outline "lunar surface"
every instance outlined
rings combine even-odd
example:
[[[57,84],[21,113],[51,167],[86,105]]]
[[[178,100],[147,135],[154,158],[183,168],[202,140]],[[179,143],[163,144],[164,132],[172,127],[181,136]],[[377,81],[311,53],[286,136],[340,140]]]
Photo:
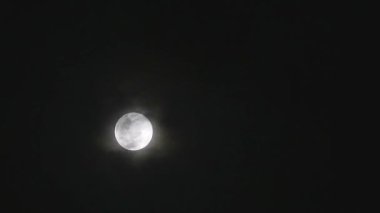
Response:
[[[116,124],[115,129],[115,136],[118,143],[125,149],[134,151],[139,150],[147,146],[150,142],[152,138],[153,134],[153,129],[151,123],[144,115],[137,113],[128,113],[121,117]]]

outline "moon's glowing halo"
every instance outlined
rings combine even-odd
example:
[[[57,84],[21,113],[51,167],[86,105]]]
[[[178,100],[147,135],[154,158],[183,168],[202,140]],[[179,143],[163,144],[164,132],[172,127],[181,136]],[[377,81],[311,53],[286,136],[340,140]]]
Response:
[[[150,142],[152,138],[153,134],[153,128],[151,122],[143,115],[138,113],[132,112],[133,113],[128,113],[122,116],[117,122],[115,129],[115,137],[118,143],[124,148],[128,150],[134,151],[142,149],[147,146]]]

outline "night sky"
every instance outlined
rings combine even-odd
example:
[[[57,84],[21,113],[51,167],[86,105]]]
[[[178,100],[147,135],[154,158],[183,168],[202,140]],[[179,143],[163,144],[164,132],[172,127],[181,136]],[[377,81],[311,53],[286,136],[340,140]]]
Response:
[[[83,1],[10,3],[1,8],[6,56],[8,67],[2,75],[2,103],[3,111],[1,128],[5,133],[1,139],[6,165],[2,170],[4,212],[252,212],[331,212],[338,196],[333,190],[335,171],[331,164],[332,152],[331,90],[336,66],[333,60],[338,56],[335,11],[334,6],[317,1],[270,1],[205,1],[198,3],[194,1],[127,1],[115,2]],[[122,149],[117,143],[113,133],[117,119],[127,112],[141,112],[152,121],[155,133],[148,148],[135,152]]]

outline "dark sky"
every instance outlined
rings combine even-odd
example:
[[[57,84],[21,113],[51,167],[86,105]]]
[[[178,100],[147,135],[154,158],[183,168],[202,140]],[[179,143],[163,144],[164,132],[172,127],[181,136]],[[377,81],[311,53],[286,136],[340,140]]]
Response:
[[[333,125],[330,110],[333,98],[331,92],[336,66],[333,60],[338,56],[335,13],[335,6],[316,1],[270,1],[230,1],[204,2],[186,1],[123,2],[74,1],[38,3],[31,1],[25,4],[15,2],[2,6],[3,33],[9,66],[2,79],[2,104],[6,108],[1,127],[6,133],[1,140],[7,165],[2,169],[6,212],[330,212],[338,197],[333,189],[335,172],[331,162],[331,134]],[[118,148],[112,131],[118,118],[129,111],[144,113],[153,123],[155,132],[153,140],[147,148],[138,152],[132,152]]]

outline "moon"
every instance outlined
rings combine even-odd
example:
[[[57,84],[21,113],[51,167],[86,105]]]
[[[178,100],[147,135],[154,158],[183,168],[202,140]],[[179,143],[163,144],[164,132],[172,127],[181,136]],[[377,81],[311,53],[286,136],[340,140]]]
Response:
[[[153,128],[151,123],[148,118],[143,115],[139,113],[131,112],[133,113],[128,113],[122,116],[117,122],[115,128],[115,136],[118,143],[124,148],[128,150],[134,151],[142,149],[147,146],[150,142],[152,138],[153,134]]]

